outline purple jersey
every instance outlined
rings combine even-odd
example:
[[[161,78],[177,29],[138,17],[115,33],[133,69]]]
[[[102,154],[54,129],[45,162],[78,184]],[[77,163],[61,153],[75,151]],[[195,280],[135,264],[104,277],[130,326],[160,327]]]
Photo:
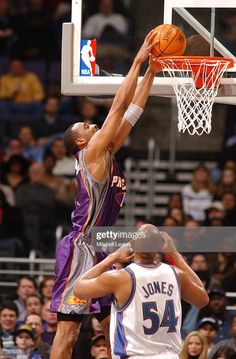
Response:
[[[109,162],[109,173],[108,178],[101,182],[95,179],[90,173],[85,163],[84,156],[84,149],[76,155],[77,162],[76,167],[76,179],[78,187],[77,196],[75,202],[75,209],[72,214],[72,223],[74,231],[83,233],[87,236],[91,236],[91,231],[94,226],[111,226],[115,225],[117,219],[122,205],[123,203],[126,191],[126,184],[123,172],[122,171],[112,155],[110,155]]]
[[[56,265],[55,269],[56,275],[56,280],[53,288],[51,306],[52,311],[68,314],[84,314],[92,312],[100,312],[101,307],[109,305],[111,301],[110,295],[97,299],[93,299],[92,303],[86,300],[80,300],[73,295],[73,289],[76,279],[83,273],[90,269],[94,264],[94,249],[90,242],[91,233],[93,226],[113,226],[116,222],[121,207],[123,203],[126,191],[126,185],[124,175],[119,166],[111,154],[109,155],[108,164],[109,173],[107,177],[104,181],[97,181],[90,173],[86,165],[84,158],[85,150],[80,150],[76,156],[76,178],[78,186],[78,190],[75,202],[75,209],[72,214],[72,221],[73,231],[66,236],[58,243],[56,253]],[[98,262],[106,256],[106,252],[100,252],[95,254]]]

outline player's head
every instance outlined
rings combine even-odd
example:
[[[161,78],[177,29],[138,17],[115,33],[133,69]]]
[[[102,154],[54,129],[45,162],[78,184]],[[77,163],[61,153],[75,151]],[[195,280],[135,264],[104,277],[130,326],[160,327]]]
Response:
[[[135,252],[135,257],[139,259],[137,260],[144,261],[153,261],[155,258],[157,253],[161,250],[163,241],[159,231],[157,227],[151,224],[147,223],[139,227],[138,231],[136,233],[136,238],[133,242],[133,248]]]
[[[85,122],[77,122],[69,127],[66,131],[64,135],[64,144],[66,149],[68,153],[75,155],[79,150],[87,146],[88,143],[93,136],[98,130],[98,129],[97,125],[93,124],[89,124]]]

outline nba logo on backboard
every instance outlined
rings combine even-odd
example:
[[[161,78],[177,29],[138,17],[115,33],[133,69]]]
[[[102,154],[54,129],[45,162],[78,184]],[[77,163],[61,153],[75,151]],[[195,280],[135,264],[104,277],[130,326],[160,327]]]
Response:
[[[82,40],[81,43],[80,62],[80,76],[95,76],[96,60],[96,40]]]

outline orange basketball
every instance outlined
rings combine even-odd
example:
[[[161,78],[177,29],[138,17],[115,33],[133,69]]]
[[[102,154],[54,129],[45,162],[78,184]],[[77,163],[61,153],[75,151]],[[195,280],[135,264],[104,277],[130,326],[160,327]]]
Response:
[[[183,55],[184,52],[186,47],[186,38],[184,34],[181,29],[174,25],[170,24],[163,24],[158,26],[153,30],[157,32],[157,33],[154,39],[154,41],[161,40],[158,44],[154,46],[152,52],[156,57],[163,56],[169,56],[167,55],[175,56],[179,56]]]

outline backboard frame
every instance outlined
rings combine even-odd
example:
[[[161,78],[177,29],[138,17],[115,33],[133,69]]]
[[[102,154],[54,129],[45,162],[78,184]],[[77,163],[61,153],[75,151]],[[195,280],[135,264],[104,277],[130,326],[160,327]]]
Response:
[[[72,10],[71,23],[64,23],[62,31],[62,57],[61,80],[61,90],[62,94],[66,95],[85,96],[114,95],[123,81],[124,77],[111,77],[103,76],[87,77],[79,76],[80,62],[80,58],[79,54],[80,50],[81,35],[82,13],[82,0],[72,0]],[[165,0],[164,7],[164,23],[172,23],[172,17],[173,11],[176,11],[198,32],[209,42],[211,41],[211,34],[194,18],[189,14],[185,8],[209,8],[213,7],[218,8],[231,8],[235,7],[234,0],[208,0],[206,5],[206,0]],[[215,102],[229,104],[236,104],[236,78],[230,77],[230,73],[236,73],[236,65],[234,68],[227,70],[229,77],[224,77],[221,82],[221,86],[218,92]],[[151,93],[151,95],[166,97],[174,97],[175,95],[172,86],[171,78],[159,77],[155,77]],[[225,57],[232,57],[236,63],[236,57],[228,51],[224,46],[215,39],[214,43],[215,49]],[[188,79],[183,78],[182,80],[185,84]],[[138,79],[141,81],[142,77]]]

